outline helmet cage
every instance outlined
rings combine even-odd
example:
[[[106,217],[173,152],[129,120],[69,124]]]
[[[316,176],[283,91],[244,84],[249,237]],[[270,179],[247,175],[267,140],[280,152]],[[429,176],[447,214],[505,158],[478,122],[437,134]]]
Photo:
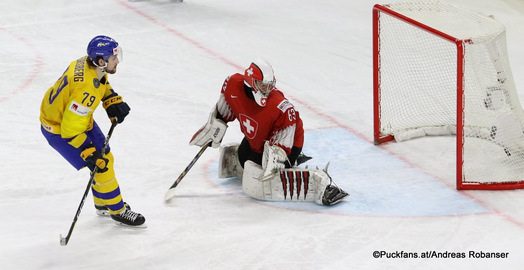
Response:
[[[245,82],[249,85],[252,90],[253,95],[255,100],[257,104],[263,107],[266,106],[267,98],[273,89],[275,89],[276,82],[273,70],[271,66],[268,61],[262,60],[258,60],[253,62],[245,72],[244,77]]]
[[[260,94],[266,97],[268,96],[271,91],[275,88],[276,80],[266,81],[260,80],[253,78],[252,81],[252,85],[255,90],[256,91],[260,92]]]

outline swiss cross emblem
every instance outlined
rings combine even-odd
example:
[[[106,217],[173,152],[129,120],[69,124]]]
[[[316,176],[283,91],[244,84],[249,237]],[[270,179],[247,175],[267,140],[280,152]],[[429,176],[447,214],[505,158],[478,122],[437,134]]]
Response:
[[[255,137],[258,130],[258,123],[252,118],[244,114],[240,114],[239,117],[242,132],[248,139],[252,139]]]
[[[247,71],[248,76],[252,76],[254,72],[253,73],[253,68],[249,68]]]

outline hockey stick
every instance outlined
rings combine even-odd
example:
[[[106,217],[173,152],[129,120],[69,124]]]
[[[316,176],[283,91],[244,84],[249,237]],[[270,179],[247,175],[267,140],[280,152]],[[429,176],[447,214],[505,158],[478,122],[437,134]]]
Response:
[[[76,214],[70,227],[68,233],[66,237],[63,237],[61,233],[60,235],[60,244],[65,247],[68,243],[71,236],[76,223],[81,212],[81,210],[88,195],[95,176],[98,171],[98,166],[95,166],[95,167],[91,173],[90,178],[85,191],[83,195],[83,197],[77,210]],[[117,123],[116,119],[112,120],[112,124],[109,131],[107,136],[103,147],[101,153],[104,153],[106,148],[107,148],[109,141],[114,129],[118,123]]]
[[[179,184],[182,179],[188,172],[200,157],[203,153],[209,146],[211,144],[207,144],[207,145],[202,146],[200,150],[197,154],[185,169],[180,175],[177,179],[170,187],[166,193],[164,198],[166,202],[167,201],[168,201],[174,196],[175,192],[175,187]]]

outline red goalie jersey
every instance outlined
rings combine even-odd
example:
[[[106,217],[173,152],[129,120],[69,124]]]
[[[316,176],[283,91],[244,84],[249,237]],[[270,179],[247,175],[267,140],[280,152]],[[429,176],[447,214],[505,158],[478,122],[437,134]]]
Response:
[[[227,78],[224,82],[219,100],[217,103],[217,111],[224,120],[228,122],[238,119],[240,124],[241,131],[245,136],[249,143],[251,149],[258,153],[263,153],[265,141],[269,141],[271,145],[277,145],[284,149],[289,156],[291,152],[292,147],[302,148],[304,141],[304,133],[302,120],[292,104],[285,98],[282,92],[275,88],[270,92],[268,96],[261,101],[264,106],[260,106],[254,99],[250,87],[245,82],[244,75],[237,73]]]

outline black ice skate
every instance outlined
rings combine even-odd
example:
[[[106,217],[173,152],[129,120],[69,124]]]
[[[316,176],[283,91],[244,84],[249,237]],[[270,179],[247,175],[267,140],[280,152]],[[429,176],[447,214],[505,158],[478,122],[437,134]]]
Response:
[[[349,194],[338,187],[334,185],[328,185],[325,190],[322,199],[322,204],[330,206],[335,204],[339,202],[349,195]]]
[[[102,216],[110,216],[110,214],[108,208],[104,205],[99,205],[95,204],[96,214]],[[128,209],[131,210],[131,207],[125,202],[123,202],[124,206]]]
[[[338,203],[346,197],[350,195],[349,194],[337,186],[333,181],[331,177],[328,173],[329,161],[323,171],[325,172],[328,177],[330,181],[330,184],[326,187],[322,197],[322,204],[325,205],[330,206]]]
[[[127,208],[125,210],[120,213],[115,215],[111,215],[111,218],[116,221],[120,225],[124,225],[134,227],[141,227],[145,228],[145,219],[141,214],[134,212]]]
[[[302,153],[300,153],[295,162],[295,166],[298,166],[312,159],[313,158]]]

